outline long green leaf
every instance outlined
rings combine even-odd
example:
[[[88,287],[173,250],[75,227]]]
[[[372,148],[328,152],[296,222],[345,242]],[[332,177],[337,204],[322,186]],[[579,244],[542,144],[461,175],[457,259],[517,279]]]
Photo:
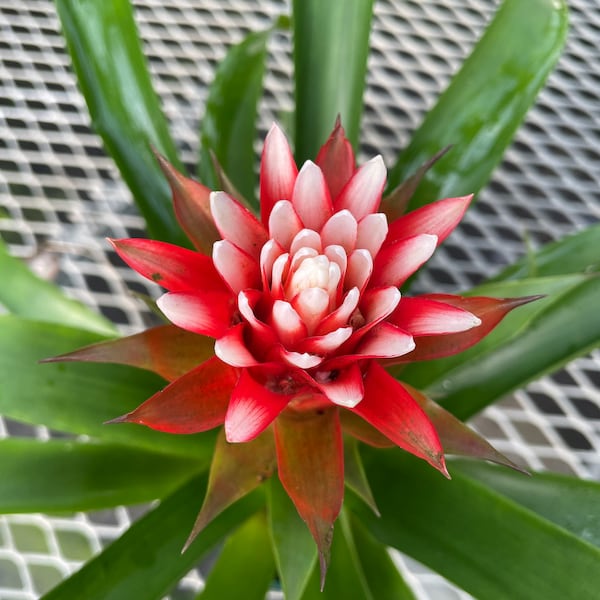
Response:
[[[267,43],[272,29],[266,31],[250,33],[242,42],[232,47],[217,69],[214,80],[210,88],[200,132],[200,153],[199,176],[203,183],[211,189],[220,189],[219,181],[212,164],[210,150],[214,153],[220,164],[235,186],[247,200],[254,198],[256,185],[254,143],[256,132],[257,105],[262,91],[262,84],[267,51]]]
[[[548,297],[526,307],[520,308],[506,318],[493,333],[472,348],[458,355],[438,360],[411,364],[399,374],[400,378],[421,389],[461,419],[466,419],[507,393],[544,374],[558,368],[578,356],[586,353],[600,344],[600,321],[597,317],[600,292],[600,276],[575,275],[553,278],[544,278],[493,283],[477,288],[473,293],[496,296],[518,296],[524,291],[551,292]]]
[[[228,509],[207,527],[183,555],[181,550],[200,504],[207,479],[193,480],[177,491],[137,522],[122,536],[80,570],[45,596],[43,600],[71,600],[78,598],[89,600],[159,600],[187,572],[192,568],[199,558],[258,509],[262,500],[261,494],[253,493]]]
[[[267,499],[269,523],[274,555],[286,600],[299,600],[304,593],[313,573],[317,577],[315,567],[317,556],[317,547],[306,525],[301,519],[293,504],[277,478],[273,477],[269,482]],[[318,578],[315,586],[318,588]]]
[[[484,483],[491,488],[577,536],[586,542],[600,548],[600,487],[599,483],[551,473],[536,473],[528,477],[488,464],[461,461],[455,463],[454,468],[477,481]]]
[[[204,591],[198,596],[198,600],[263,600],[274,578],[275,572],[275,566],[264,515],[258,514],[252,517],[233,534],[227,541],[215,565],[208,576]]]
[[[58,323],[86,329],[107,335],[116,335],[116,331],[109,321],[80,303],[65,296],[58,287],[49,282],[39,278],[30,271],[25,263],[14,257],[10,256],[5,246],[0,242],[0,273],[2,273],[3,281],[0,287],[0,303],[11,313],[24,317],[41,321]]]
[[[160,433],[139,425],[103,425],[105,421],[132,410],[166,383],[156,375],[137,369],[115,365],[82,364],[78,363],[37,364],[40,359],[54,356],[97,341],[99,335],[61,326],[22,320],[9,315],[0,318],[0,414],[29,423],[45,425],[53,429],[79,434],[86,434],[103,440],[131,445],[156,451],[195,458],[201,466],[208,466],[214,443],[213,433],[185,436]]]
[[[539,251],[526,256],[497,275],[490,281],[502,281],[534,277],[542,277],[578,273],[594,273],[600,271],[600,223],[543,247]]]
[[[38,440],[10,438],[0,441],[0,513],[46,512],[92,510],[150,501],[168,494],[198,471],[198,464],[191,459],[181,459],[121,445],[87,443],[59,440],[44,442]]]
[[[407,553],[447,577],[478,598],[489,600],[530,600],[534,598],[549,600],[571,598],[594,598],[600,588],[600,550],[496,492],[451,468],[453,480],[447,481],[434,471],[396,450],[368,451],[371,482],[382,516],[379,520],[359,501],[352,502],[366,526],[381,541]]]
[[[564,0],[505,0],[491,24],[447,89],[421,125],[389,174],[389,190],[393,189],[412,174],[428,159],[448,144],[454,148],[427,173],[409,204],[412,209],[440,198],[476,192],[487,182],[540,89],[561,53],[567,30],[567,9]]]
[[[187,244],[187,240],[176,221],[172,210],[169,187],[151,151],[151,144],[181,170],[172,139],[157,96],[154,91],[138,37],[129,0],[56,0],[58,12],[81,90],[85,97],[94,127],[102,137],[108,151],[115,161],[132,192],[147,223],[148,230],[152,237],[174,243]]]
[[[348,540],[352,540],[352,546],[355,557],[356,567],[362,571],[372,596],[374,600],[415,600],[415,596],[402,577],[390,556],[386,547],[375,539],[364,525],[353,515],[349,514],[347,519],[341,523],[346,530],[346,536]]]
[[[293,7],[296,118],[296,160],[301,163],[308,159],[314,159],[320,146],[325,142],[334,126],[336,117],[340,115],[348,138],[356,150],[361,118],[368,51],[368,44],[374,0],[294,0]]]

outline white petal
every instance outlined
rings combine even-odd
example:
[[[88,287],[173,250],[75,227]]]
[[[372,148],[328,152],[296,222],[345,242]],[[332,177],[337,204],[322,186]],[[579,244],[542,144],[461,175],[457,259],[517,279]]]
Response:
[[[377,255],[388,233],[388,225],[386,216],[382,213],[376,213],[365,216],[358,224],[358,229],[356,247],[366,249],[370,252],[373,259]]]
[[[369,214],[376,212],[379,206],[386,179],[386,168],[381,156],[376,156],[361,167],[344,188],[336,202],[335,210],[348,209],[358,221]]]
[[[346,289],[357,287],[362,293],[370,279],[373,269],[373,261],[370,252],[364,249],[357,249],[349,257],[348,262],[348,266],[344,285]]]
[[[289,249],[291,243],[295,236],[302,228],[302,223],[299,218],[290,201],[286,200],[280,200],[274,206],[269,217],[269,234],[271,238],[276,240],[285,250]]]
[[[321,232],[321,239],[324,246],[335,245],[339,245],[343,247],[347,253],[353,252],[356,244],[358,226],[355,217],[347,210],[343,210],[334,214],[325,224]]]
[[[293,254],[304,248],[311,248],[317,251],[317,253],[322,253],[322,244],[320,235],[315,231],[308,229],[303,229],[297,233],[290,245],[290,253]]]
[[[293,195],[293,204],[305,227],[316,231],[320,230],[333,211],[332,203],[327,185],[321,169],[311,161],[306,161],[298,174],[295,184]]]
[[[312,334],[327,312],[329,307],[329,296],[326,291],[320,288],[308,288],[303,290],[293,299],[292,304],[302,319],[306,326],[308,331],[308,336]]]

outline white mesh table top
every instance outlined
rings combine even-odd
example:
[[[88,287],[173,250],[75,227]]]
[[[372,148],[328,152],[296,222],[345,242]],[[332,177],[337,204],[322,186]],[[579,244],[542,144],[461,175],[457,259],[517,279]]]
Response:
[[[98,309],[127,333],[141,330],[149,321],[149,311],[131,292],[157,295],[157,290],[128,269],[108,247],[103,238],[143,236],[143,224],[112,161],[104,154],[99,138],[92,132],[83,97],[79,94],[59,30],[54,5],[50,0],[0,0],[0,235],[14,255],[33,260],[31,265],[54,277],[67,293]],[[527,240],[534,248],[599,220],[600,210],[600,1],[571,0],[571,31],[566,51],[491,182],[458,230],[438,252],[418,284],[423,291],[456,292],[476,284],[524,254]],[[389,165],[470,50],[498,3],[487,0],[399,0],[377,2],[364,113],[362,159],[379,152]],[[198,124],[215,63],[223,57],[228,46],[250,30],[267,26],[275,16],[287,11],[287,2],[272,0],[149,0],[135,3],[137,19],[154,80],[183,161],[193,169],[197,154]],[[532,384],[483,413],[474,423],[501,452],[533,469],[546,469],[600,480],[600,352],[571,363],[565,370]],[[31,600],[38,597],[125,530],[140,511],[121,509],[67,518],[32,515],[0,517],[0,600]],[[280,112],[292,108],[290,38],[281,32],[272,38],[266,97],[261,107],[262,133]],[[401,568],[421,599],[450,600],[468,597],[411,560],[399,557]],[[50,436],[47,430],[0,419],[0,436]],[[201,586],[201,576],[194,570],[170,596],[176,600],[192,598]]]

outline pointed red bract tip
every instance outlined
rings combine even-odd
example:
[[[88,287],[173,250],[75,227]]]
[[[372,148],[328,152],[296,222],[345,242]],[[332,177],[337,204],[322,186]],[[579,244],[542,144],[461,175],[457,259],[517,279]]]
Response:
[[[197,250],[209,256],[213,242],[220,239],[210,212],[209,199],[210,189],[198,182],[183,175],[163,156],[153,148],[152,149],[155,157],[171,189],[174,212],[177,220]]]
[[[108,425],[112,424],[127,423],[135,423],[136,421],[131,419],[131,413],[128,413],[104,422],[103,424]]]

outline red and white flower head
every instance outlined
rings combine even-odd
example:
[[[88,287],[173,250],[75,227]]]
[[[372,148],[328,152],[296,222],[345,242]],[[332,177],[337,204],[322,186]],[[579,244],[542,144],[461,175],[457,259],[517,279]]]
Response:
[[[391,221],[379,210],[387,171],[379,155],[356,170],[352,149],[339,122],[314,162],[308,161],[298,170],[283,132],[274,124],[265,140],[260,172],[260,219],[233,197],[222,191],[211,192],[162,163],[173,188],[176,214],[198,251],[194,251],[155,241],[132,239],[113,241],[115,249],[130,267],[169,290],[157,304],[173,325],[145,335],[141,342],[160,348],[150,367],[173,382],[120,421],[137,422],[162,431],[191,434],[223,425],[227,442],[249,442],[260,438],[259,447],[276,457],[280,480],[317,541],[324,562],[331,539],[331,529],[342,505],[344,479],[342,430],[375,445],[396,444],[446,473],[442,444],[420,395],[391,376],[383,365],[440,357],[461,351],[486,335],[517,302],[493,299],[437,295],[404,298],[399,288],[433,253],[459,222],[472,197],[446,198]],[[214,356],[198,361],[193,339],[197,339],[214,338]]]

